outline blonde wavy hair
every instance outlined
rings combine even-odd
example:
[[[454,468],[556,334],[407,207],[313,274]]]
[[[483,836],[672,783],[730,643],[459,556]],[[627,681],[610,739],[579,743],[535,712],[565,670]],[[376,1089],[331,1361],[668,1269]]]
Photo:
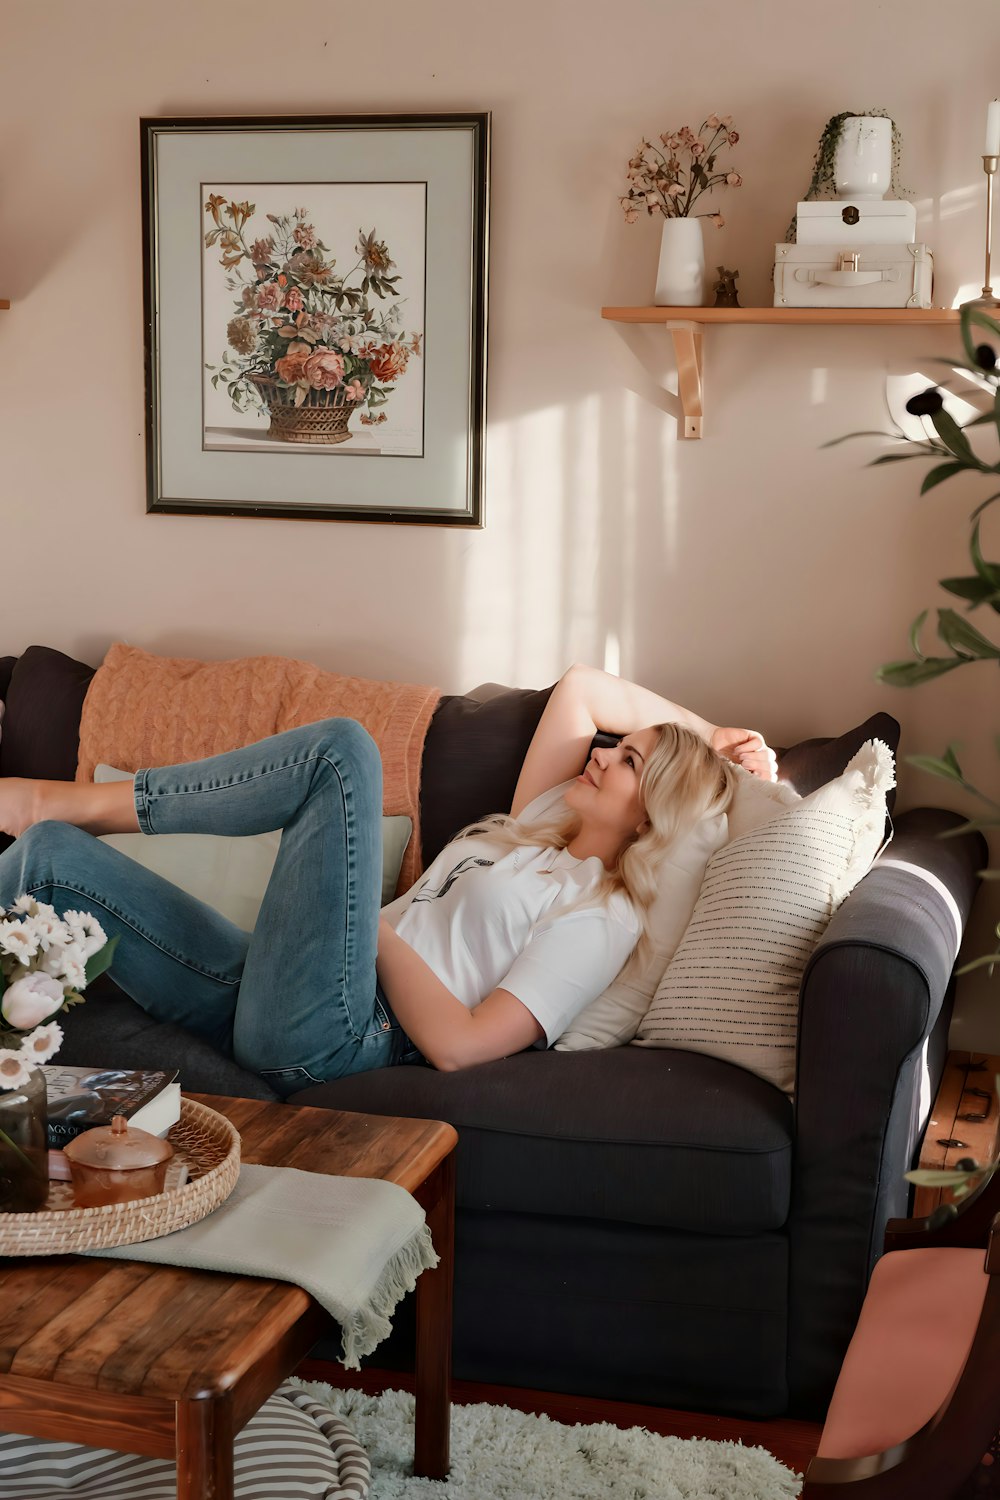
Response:
[[[636,834],[624,842],[613,867],[605,870],[603,878],[585,904],[602,904],[618,891],[626,895],[640,919],[640,936],[632,958],[640,963],[647,952],[649,911],[657,893],[659,868],[668,851],[704,817],[726,812],[732,800],[736,783],[735,769],[692,731],[674,722],[656,725],[657,740],[646,761],[639,786],[647,819]],[[516,847],[542,845],[558,850],[567,848],[581,828],[581,817],[570,810],[561,817],[525,824],[508,815],[496,815],[465,827],[457,838],[488,834],[491,842],[505,853]]]

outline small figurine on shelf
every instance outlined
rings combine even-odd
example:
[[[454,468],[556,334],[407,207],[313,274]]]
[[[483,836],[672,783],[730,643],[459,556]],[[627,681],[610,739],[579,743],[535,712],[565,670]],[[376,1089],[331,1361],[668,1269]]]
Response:
[[[729,270],[720,265],[716,268],[720,279],[712,286],[716,296],[714,306],[719,307],[740,307],[736,285],[739,274],[738,270]]]

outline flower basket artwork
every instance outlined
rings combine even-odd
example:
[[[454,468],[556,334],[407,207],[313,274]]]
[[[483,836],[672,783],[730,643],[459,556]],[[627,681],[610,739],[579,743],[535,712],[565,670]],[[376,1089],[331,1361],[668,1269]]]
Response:
[[[416,298],[407,296],[403,273],[377,227],[360,228],[348,238],[341,232],[346,211],[364,212],[363,190],[336,200],[337,185],[312,185],[336,228],[338,248],[348,248],[348,255],[334,255],[317,228],[320,216],[299,205],[260,214],[256,203],[222,190],[206,193],[205,253],[222,269],[205,301],[205,349],[225,333],[225,350],[217,362],[205,364],[210,385],[236,415],[226,427],[220,418],[206,418],[206,446],[230,447],[232,437],[329,449],[362,438],[367,452],[421,455],[423,381],[414,371],[422,353],[422,279],[418,256],[410,255]],[[420,237],[422,205],[414,207],[405,241]],[[388,431],[394,406],[402,409],[389,443],[369,441]],[[206,410],[220,410],[206,393]],[[409,400],[398,399],[405,385]]]

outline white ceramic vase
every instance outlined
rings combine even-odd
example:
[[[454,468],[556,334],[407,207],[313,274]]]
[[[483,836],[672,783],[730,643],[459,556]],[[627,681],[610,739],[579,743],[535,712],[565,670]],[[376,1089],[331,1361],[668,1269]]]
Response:
[[[892,120],[879,117],[848,117],[843,123],[834,156],[834,177],[838,198],[869,199],[882,199],[890,189],[892,169]]]
[[[704,294],[704,249],[701,220],[696,217],[664,218],[654,298],[655,306],[701,306]]]

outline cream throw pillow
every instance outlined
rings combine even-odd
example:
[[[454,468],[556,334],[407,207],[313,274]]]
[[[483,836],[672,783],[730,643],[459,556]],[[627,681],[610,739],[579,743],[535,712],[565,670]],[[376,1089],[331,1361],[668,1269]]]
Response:
[[[100,840],[209,905],[247,932],[253,930],[278,850],[280,831],[240,837],[186,834],[146,835],[142,833],[103,835]],[[405,849],[412,831],[411,819],[403,815],[382,818],[383,870],[381,899],[383,906],[393,898]],[[101,764],[95,768],[95,783],[132,779],[132,774]]]
[[[555,1044],[555,1050],[589,1050],[619,1046],[632,1040],[651,1002],[654,993],[683,936],[695,906],[709,859],[730,839],[758,827],[800,801],[798,794],[781,783],[767,783],[735,766],[738,781],[728,814],[706,818],[675,848],[660,869],[657,894],[649,914],[650,949],[643,965],[627,964],[609,987],[576,1018]]]
[[[635,1045],[693,1050],[728,1060],[791,1092],[794,1082],[799,986],[806,963],[835,910],[870,867],[883,844],[888,790],[895,784],[891,751],[880,741],[868,741],[841,774],[777,818],[725,845],[710,861],[691,921],[640,1025]]]
[[[640,966],[628,963],[605,991],[579,1014],[555,1044],[555,1050],[588,1050],[618,1046],[632,1040],[649,1004],[658,982],[681,939],[695,905],[708,861],[727,838],[727,820],[724,813],[703,819],[672,851],[661,867],[658,879],[659,889],[650,912],[650,950],[646,961]]]

